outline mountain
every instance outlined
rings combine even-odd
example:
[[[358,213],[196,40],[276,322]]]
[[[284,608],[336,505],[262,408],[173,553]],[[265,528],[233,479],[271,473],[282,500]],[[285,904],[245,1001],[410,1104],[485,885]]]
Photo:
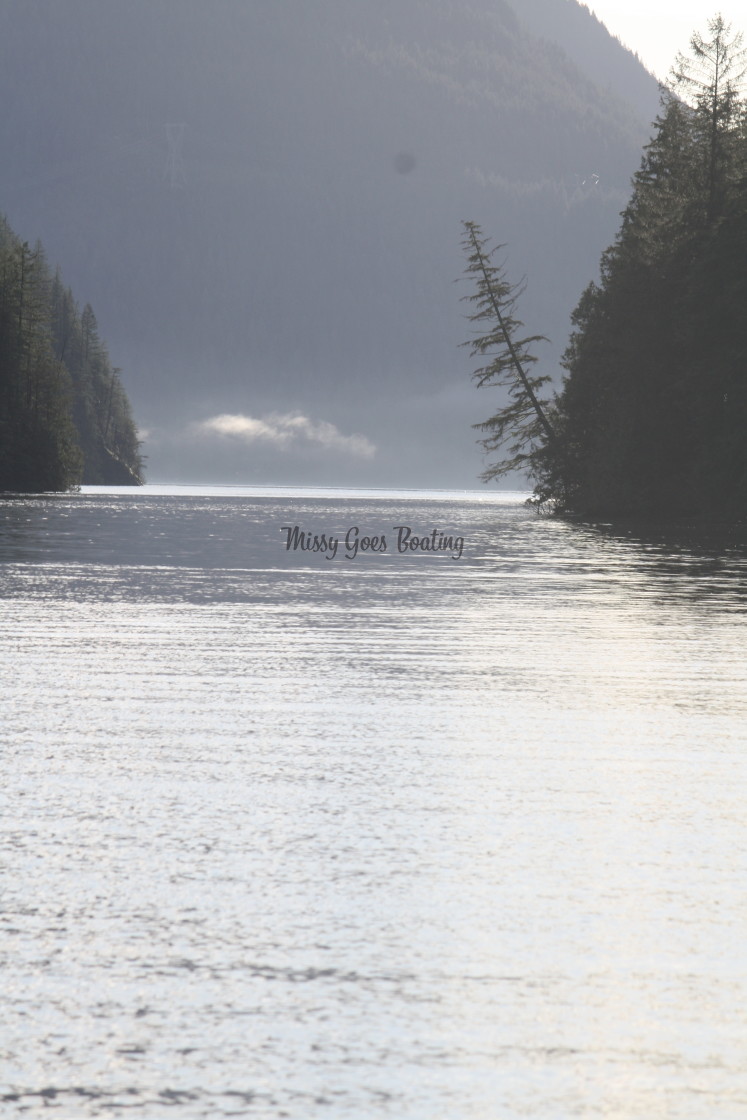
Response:
[[[459,277],[461,221],[475,220],[505,248],[511,278],[529,278],[519,311],[529,330],[552,338],[540,359],[553,377],[568,335],[570,313],[614,233],[659,99],[656,82],[576,0],[355,0],[177,0],[5,0],[0,9],[0,94],[5,110],[0,128],[0,208],[22,238],[40,238],[82,302],[91,302],[142,427],[149,479],[473,487],[482,465],[470,425],[488,416],[494,403],[471,384]]]

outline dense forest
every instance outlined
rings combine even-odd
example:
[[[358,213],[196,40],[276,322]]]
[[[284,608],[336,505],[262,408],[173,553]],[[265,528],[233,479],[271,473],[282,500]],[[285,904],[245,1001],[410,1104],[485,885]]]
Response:
[[[536,482],[536,498],[562,511],[593,515],[743,515],[747,509],[747,103],[739,95],[747,64],[742,42],[719,17],[709,21],[707,36],[693,35],[689,57],[678,56],[668,86],[662,89],[661,107],[615,241],[602,256],[599,282],[588,285],[573,315],[574,330],[563,363],[567,373],[562,391],[551,401],[530,400],[526,367],[513,377],[512,417],[504,408],[482,426],[489,434],[483,442],[489,451],[510,436],[517,442],[510,455],[485,473],[497,477],[520,461]],[[491,308],[484,302],[489,280],[504,303],[513,293],[499,289],[502,277],[483,272],[481,316],[490,318]],[[489,268],[488,254],[477,241],[467,246]]]
[[[16,236],[5,219],[0,217],[0,491],[33,492],[66,490],[79,484],[141,484],[142,464],[129,402],[98,332],[96,319],[89,304],[80,313],[70,290],[63,285],[58,271],[52,276],[40,244],[32,248]]]

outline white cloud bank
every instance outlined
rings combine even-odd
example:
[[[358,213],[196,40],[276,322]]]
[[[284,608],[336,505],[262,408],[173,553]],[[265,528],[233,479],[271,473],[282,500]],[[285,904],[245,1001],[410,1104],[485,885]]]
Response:
[[[298,448],[305,444],[312,444],[328,450],[337,451],[363,459],[372,459],[377,451],[375,445],[362,434],[344,435],[329,421],[315,421],[299,414],[271,414],[263,418],[256,418],[240,414],[225,413],[191,425],[192,429],[197,435],[233,438],[249,444],[258,443],[268,443],[282,449]]]

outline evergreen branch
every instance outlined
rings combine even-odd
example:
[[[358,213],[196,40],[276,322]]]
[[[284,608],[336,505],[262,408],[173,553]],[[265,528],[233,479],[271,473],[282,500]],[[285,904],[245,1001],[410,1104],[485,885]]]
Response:
[[[488,268],[482,246],[477,237],[477,226],[468,221],[465,226],[473,248],[475,259],[482,274],[485,291],[494,315],[499,325],[513,365],[543,429],[550,443],[555,440],[555,434],[525,372],[514,344],[510,332],[507,328]]]

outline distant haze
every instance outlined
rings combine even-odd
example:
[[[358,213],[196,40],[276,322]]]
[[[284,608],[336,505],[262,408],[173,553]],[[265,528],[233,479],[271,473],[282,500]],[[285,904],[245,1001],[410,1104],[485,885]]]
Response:
[[[623,44],[638,55],[642,62],[659,80],[665,81],[677,52],[686,53],[694,31],[706,34],[708,20],[720,13],[735,33],[747,29],[747,15],[744,5],[731,2],[709,6],[698,0],[588,0],[588,7]]]
[[[493,413],[499,398],[472,385],[466,340],[461,222],[470,218],[501,243],[511,279],[528,281],[519,310],[528,331],[551,339],[537,354],[558,383],[571,312],[614,234],[659,100],[655,81],[576,0],[476,0],[456,6],[448,0],[283,0],[239,5],[232,0],[65,0],[6,0],[0,11],[0,144],[0,207],[21,237],[42,242],[81,303],[90,300],[143,432],[148,480],[473,487],[483,466],[472,425]]]

